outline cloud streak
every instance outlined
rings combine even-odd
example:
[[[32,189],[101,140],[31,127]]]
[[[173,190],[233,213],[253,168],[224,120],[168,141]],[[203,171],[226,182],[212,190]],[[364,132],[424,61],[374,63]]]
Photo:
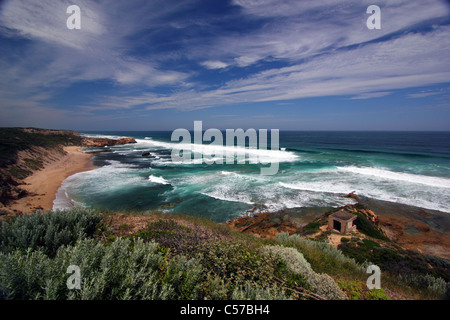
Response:
[[[108,87],[108,94],[93,92],[79,104],[73,103],[70,111],[58,111],[61,117],[76,114],[100,117],[102,113],[133,109],[138,114],[169,109],[188,111],[217,107],[292,100],[315,97],[345,96],[353,100],[386,98],[399,89],[416,88],[450,82],[450,62],[442,57],[450,57],[449,7],[442,1],[393,1],[381,0],[377,3],[382,9],[382,30],[368,30],[365,23],[368,16],[365,11],[370,1],[319,1],[235,0],[228,3],[223,14],[198,10],[200,1],[131,1],[45,0],[39,1],[9,0],[2,5],[0,13],[0,30],[2,53],[0,57],[0,109],[6,116],[18,118],[18,112],[11,112],[13,106],[44,111],[60,109],[58,104],[52,101],[77,84],[104,81]],[[71,3],[80,6],[82,13],[82,30],[68,30],[65,26],[68,15],[65,10]],[[414,98],[434,95],[426,92],[409,95]]]

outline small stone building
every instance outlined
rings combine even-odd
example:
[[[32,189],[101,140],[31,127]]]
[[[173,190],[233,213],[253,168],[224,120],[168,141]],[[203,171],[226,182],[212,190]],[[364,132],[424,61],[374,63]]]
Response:
[[[328,217],[328,227],[330,230],[334,230],[340,232],[341,234],[345,234],[356,231],[356,227],[357,226],[353,225],[353,221],[358,217],[349,212],[344,210],[340,210],[332,214]]]

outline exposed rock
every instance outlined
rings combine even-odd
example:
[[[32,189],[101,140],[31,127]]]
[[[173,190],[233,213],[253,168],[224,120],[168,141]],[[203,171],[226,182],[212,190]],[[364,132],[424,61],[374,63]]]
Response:
[[[0,169],[0,203],[6,206],[13,200],[17,200],[26,196],[28,191],[22,189],[18,186],[21,184],[17,181],[9,174],[5,171]]]
[[[356,191],[352,191],[352,192],[342,197],[345,198],[351,198],[357,201],[359,201],[359,200],[358,196],[354,194],[355,192]]]
[[[144,157],[150,156],[150,152],[143,152],[141,156]]]
[[[50,129],[30,128],[23,128],[21,129],[23,132],[32,133],[37,133],[47,135],[69,135],[80,136],[79,133],[76,132],[71,130],[56,130]]]
[[[300,230],[298,226],[290,220],[289,216],[282,213],[259,213],[252,216],[243,216],[227,222],[225,224],[231,228],[240,232],[253,234],[262,238],[273,238],[280,232],[287,232],[290,234],[294,233]]]
[[[83,138],[82,142],[82,146],[87,147],[102,147],[109,146],[122,145],[127,144],[136,143],[135,139],[131,138],[110,139],[106,138]]]
[[[131,138],[112,139],[96,138],[88,138],[80,136],[78,132],[67,130],[57,130],[33,128],[0,128],[0,146],[4,152],[3,156],[0,159],[0,203],[6,207],[16,200],[26,197],[29,193],[19,186],[24,184],[23,180],[37,171],[42,169],[47,164],[56,161],[67,153],[63,150],[63,146],[98,147],[121,145],[137,142]],[[5,210],[10,208],[6,208],[1,211],[6,212]]]
[[[366,216],[367,219],[373,223],[378,225],[379,222],[378,219],[377,215],[372,211],[368,209],[360,209],[359,212]]]

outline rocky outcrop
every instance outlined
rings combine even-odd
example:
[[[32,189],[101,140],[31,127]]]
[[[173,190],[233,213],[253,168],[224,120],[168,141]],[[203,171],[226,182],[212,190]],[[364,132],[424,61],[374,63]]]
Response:
[[[298,226],[290,220],[290,217],[281,212],[270,212],[255,214],[252,216],[242,216],[225,223],[227,226],[235,230],[245,233],[253,234],[262,238],[273,238],[280,232],[286,232],[290,234],[294,233],[300,230]]]
[[[41,170],[47,164],[56,161],[67,153],[62,149],[66,146],[95,147],[99,147],[121,145],[137,142],[131,138],[112,139],[100,138],[92,138],[82,137],[78,132],[67,130],[59,130],[32,128],[0,128],[0,149],[2,152],[0,155],[0,216],[9,210],[8,206],[15,201],[27,196],[29,193],[20,186],[24,184],[24,179],[31,175],[36,171]]]
[[[34,133],[46,135],[67,135],[80,136],[80,134],[74,131],[70,130],[59,130],[49,129],[31,128],[21,128],[22,131],[26,133]]]
[[[82,146],[85,147],[102,147],[120,145],[136,143],[135,139],[131,138],[110,139],[108,138],[83,138],[82,142]]]
[[[20,183],[13,178],[8,172],[0,169],[0,204],[4,205],[4,206],[8,205],[11,201],[19,199],[24,197],[27,195],[27,191],[22,189],[18,187]]]
[[[353,199],[357,201],[359,201],[359,199],[357,195],[355,195],[355,191],[352,191],[352,192],[344,196],[341,197],[345,198],[349,198]]]

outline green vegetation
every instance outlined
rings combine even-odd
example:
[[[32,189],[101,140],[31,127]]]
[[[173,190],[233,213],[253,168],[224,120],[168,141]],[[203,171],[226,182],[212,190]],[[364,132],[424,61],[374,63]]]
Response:
[[[346,296],[339,288],[332,278],[326,274],[317,274],[311,267],[302,254],[297,249],[281,246],[267,246],[262,249],[270,256],[277,257],[286,263],[288,274],[292,275],[296,275],[300,274],[304,276],[306,282],[311,289],[312,293],[324,299],[343,300],[347,298]]]
[[[28,250],[24,253],[19,251],[8,254],[0,253],[0,282],[0,297],[7,299],[116,299],[190,299],[196,297],[197,282],[201,275],[202,269],[196,261],[188,260],[181,256],[168,260],[168,254],[158,250],[158,245],[154,243],[148,243],[144,244],[142,240],[133,241],[119,238],[107,246],[93,239],[86,239],[78,241],[75,245],[60,248],[54,258],[50,258],[40,250]],[[66,272],[69,265],[76,265],[80,267],[81,273],[81,287],[78,291],[68,289],[66,283],[68,276]]]
[[[202,218],[158,213],[147,213],[153,219],[143,228],[131,234],[133,219],[128,220],[122,215],[114,230],[111,224],[115,213],[101,213],[94,210],[74,209],[69,211],[36,213],[2,221],[0,225],[0,299],[278,299],[388,299],[385,289],[393,282],[383,280],[383,289],[369,291],[366,286],[365,261],[373,261],[373,255],[359,253],[358,259],[350,258],[347,250],[345,254],[324,242],[302,238],[298,235],[278,234],[275,239],[265,240],[233,231],[224,226]],[[445,279],[416,274],[410,277],[395,276],[395,283],[401,283],[405,286],[421,286],[426,289],[421,297],[436,298],[448,287]],[[366,253],[384,249],[377,242],[370,240],[359,241],[350,239],[345,244],[354,251],[359,245]],[[69,289],[67,268],[72,265],[80,266],[81,289]],[[426,258],[426,262],[432,264],[435,272],[443,271],[446,265],[443,259]],[[127,235],[119,236],[113,230],[128,231]]]
[[[32,170],[39,170],[43,168],[44,167],[43,162],[42,160],[38,159],[25,158],[24,161],[25,165]]]
[[[448,295],[448,290],[449,286],[447,284],[450,280],[450,264],[448,260],[420,254],[409,250],[405,250],[397,247],[385,247],[374,241],[366,239],[362,240],[355,239],[340,244],[339,248],[345,255],[354,259],[359,263],[369,263],[374,264],[380,267],[382,271],[387,273],[405,285],[421,291],[425,298],[443,298]],[[396,281],[393,282],[398,285]]]
[[[53,150],[62,154],[64,153],[63,146],[74,145],[81,145],[82,138],[70,131],[49,130],[29,128],[0,128],[0,207],[8,205],[11,201],[19,199],[27,195],[27,191],[19,187],[20,181],[31,175],[35,171],[43,168],[43,157],[47,155],[47,152],[42,150]],[[19,161],[19,152],[26,151],[22,154],[23,158]],[[4,210],[0,210],[0,215],[5,213]]]
[[[312,269],[316,272],[321,273],[325,273],[331,276],[337,276],[347,278],[366,278],[365,265],[356,263],[355,260],[346,256],[340,251],[334,248],[326,242],[322,241],[302,238],[297,235],[289,236],[287,233],[283,232],[276,235],[276,242],[285,246],[296,248],[306,259],[311,265]]]
[[[405,273],[429,274],[435,277],[442,277],[446,282],[450,281],[450,265],[448,261],[440,258],[427,256],[411,251],[398,248],[383,247],[371,240],[364,239],[363,241],[353,241],[341,244],[339,248],[345,255],[354,258],[357,262],[362,263],[366,261],[377,265],[383,270],[389,271],[395,275]]]
[[[386,241],[390,241],[383,233],[380,229],[368,220],[362,213],[356,211],[355,215],[357,215],[357,219],[353,222],[357,227],[358,231],[370,237],[381,240]]]
[[[99,228],[100,224],[102,218],[100,214],[92,210],[72,209],[74,210],[54,213],[50,211],[43,213],[38,211],[30,215],[25,215],[2,222],[0,226],[0,251],[4,253],[8,253],[19,250],[23,252],[30,250],[42,249],[43,252],[51,257],[55,256],[58,249],[62,246],[72,245],[79,240],[92,237]]]
[[[29,149],[33,147],[56,148],[60,148],[60,146],[75,145],[80,145],[82,138],[69,132],[61,131],[53,131],[55,134],[46,134],[48,133],[52,133],[52,130],[30,129],[27,131],[21,128],[0,128],[0,169],[16,163],[18,151]]]
[[[312,234],[318,231],[321,225],[321,223],[317,222],[311,222],[304,227],[302,231],[304,232],[303,234],[305,235]]]
[[[339,286],[347,295],[349,300],[390,300],[383,289],[376,289],[368,290],[366,284],[360,281],[346,281],[338,280],[337,282]]]

